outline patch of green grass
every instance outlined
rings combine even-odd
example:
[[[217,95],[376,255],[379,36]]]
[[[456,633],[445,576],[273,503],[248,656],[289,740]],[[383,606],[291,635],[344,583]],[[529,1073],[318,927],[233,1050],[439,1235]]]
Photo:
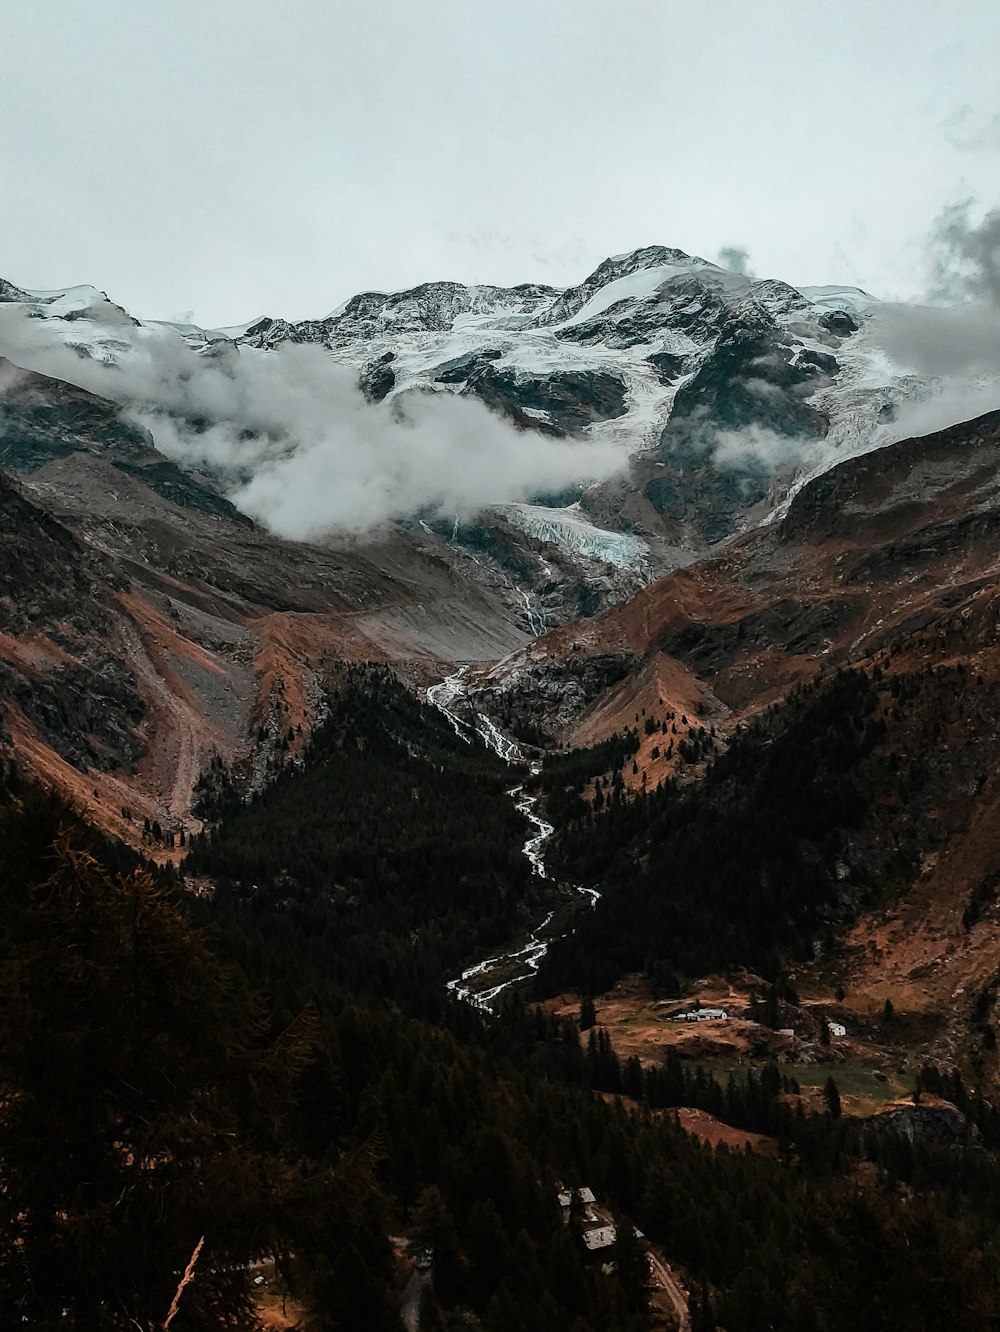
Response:
[[[914,1087],[914,1077],[908,1070],[898,1071],[875,1060],[855,1060],[805,1064],[781,1063],[777,1065],[782,1077],[796,1080],[804,1094],[821,1091],[828,1077],[833,1076],[841,1095],[853,1098],[857,1102],[849,1108],[860,1112],[873,1111],[893,1100],[911,1095]],[[744,1079],[750,1069],[758,1076],[765,1063],[761,1060],[739,1062],[729,1057],[715,1059],[701,1059],[696,1062],[724,1084],[731,1074],[738,1083]],[[886,1074],[886,1082],[881,1081],[874,1076],[877,1070]]]
[[[779,1069],[783,1076],[796,1079],[803,1090],[821,1089],[832,1074],[841,1096],[855,1097],[878,1106],[911,1093],[914,1085],[913,1078],[906,1072],[898,1072],[875,1061],[848,1060],[842,1063],[838,1062],[801,1065],[779,1063]],[[874,1076],[876,1069],[886,1074],[887,1081],[883,1082]]]

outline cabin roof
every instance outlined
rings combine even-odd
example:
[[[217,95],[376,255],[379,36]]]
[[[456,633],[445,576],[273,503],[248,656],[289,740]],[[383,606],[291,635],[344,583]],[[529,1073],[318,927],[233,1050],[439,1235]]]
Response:
[[[604,1226],[583,1232],[582,1238],[585,1245],[589,1251],[597,1251],[610,1246],[616,1241],[616,1230],[614,1226]]]

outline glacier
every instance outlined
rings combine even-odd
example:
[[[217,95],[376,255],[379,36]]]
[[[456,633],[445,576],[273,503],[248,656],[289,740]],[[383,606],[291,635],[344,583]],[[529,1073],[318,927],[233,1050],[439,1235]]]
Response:
[[[493,512],[500,514],[532,538],[551,543],[572,557],[590,559],[637,572],[652,566],[652,556],[648,543],[632,533],[612,531],[598,527],[587,518],[578,503],[562,508],[521,503],[493,507]]]

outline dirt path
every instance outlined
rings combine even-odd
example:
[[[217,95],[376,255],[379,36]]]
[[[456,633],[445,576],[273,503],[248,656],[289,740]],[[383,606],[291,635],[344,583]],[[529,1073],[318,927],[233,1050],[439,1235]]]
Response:
[[[401,1317],[407,1332],[419,1332],[420,1322],[420,1309],[424,1291],[432,1285],[432,1276],[429,1270],[415,1267],[404,1289],[401,1304]]]
[[[679,1332],[690,1332],[691,1324],[687,1298],[666,1263],[654,1250],[650,1249],[647,1253],[651,1276],[655,1285],[666,1294],[677,1316]]]
[[[679,1332],[691,1332],[691,1324],[687,1296],[675,1278],[669,1265],[652,1247],[648,1247],[646,1254],[653,1286],[666,1296],[677,1318]],[[616,1223],[611,1212],[599,1204],[594,1203],[591,1209],[595,1223],[604,1226],[613,1227]]]

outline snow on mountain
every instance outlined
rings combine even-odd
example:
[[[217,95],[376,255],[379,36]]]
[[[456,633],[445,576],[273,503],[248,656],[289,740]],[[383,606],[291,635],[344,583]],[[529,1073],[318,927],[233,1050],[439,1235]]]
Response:
[[[668,277],[715,267],[706,261],[673,248],[654,245],[604,260],[582,283],[558,294],[547,311],[540,314],[538,323],[563,324],[573,319],[600,293],[612,286],[622,295],[612,295],[607,305],[630,296],[647,294]],[[623,284],[630,276],[643,274],[656,276],[639,276],[631,288]]]
[[[629,533],[612,531],[598,527],[587,518],[578,502],[563,508],[525,504],[498,506],[497,511],[530,536],[554,545],[571,557],[596,560],[620,568],[639,572],[652,566],[652,556],[649,545],[639,537]]]
[[[817,354],[829,349],[831,337],[850,336],[875,301],[857,288],[830,286],[799,291],[777,280],[757,282],[671,247],[650,246],[606,259],[579,284],[563,291],[532,282],[509,288],[433,281],[399,293],[365,292],[349,298],[323,319],[292,322],[268,316],[220,330],[172,321],[138,321],[94,287],[83,285],[55,291],[23,291],[6,283],[0,297],[23,304],[33,317],[66,322],[65,340],[77,353],[112,363],[129,354],[127,330],[178,333],[194,348],[209,354],[229,344],[266,351],[284,342],[315,343],[360,373],[375,365],[374,397],[397,395],[415,388],[480,395],[493,409],[557,433],[598,435],[623,443],[636,455],[656,448],[671,415],[675,396],[709,357],[727,319],[750,298],[796,346]],[[863,356],[841,359],[836,386],[828,396],[835,417],[840,397],[852,398],[855,382],[871,378],[872,368]],[[886,365],[877,370],[891,380]]]
[[[506,288],[435,280],[400,292],[361,292],[323,318],[293,322],[270,315],[221,330],[168,321],[138,322],[93,286],[38,293],[0,285],[0,300],[21,304],[78,354],[114,364],[149,352],[159,338],[178,334],[203,356],[264,356],[283,343],[314,344],[354,372],[370,402],[429,392],[474,396],[517,425],[550,434],[613,441],[633,458],[629,477],[589,490],[566,493],[567,509],[547,504],[514,506],[502,515],[529,542],[553,542],[569,558],[603,563],[629,576],[650,565],[658,572],[767,516],[804,477],[886,440],[895,410],[924,391],[920,382],[892,367],[866,329],[877,299],[857,288],[839,285],[798,289],[779,279],[753,280],[677,249],[656,244],[605,259],[580,284],[561,290],[534,282]]]
[[[240,345],[268,349],[284,341],[319,343],[337,360],[357,368],[377,366],[377,396],[398,395],[414,388],[474,394],[523,425],[536,424],[558,433],[597,435],[625,443],[634,456],[655,450],[660,444],[678,393],[707,364],[726,324],[749,311],[767,330],[759,336],[763,357],[768,339],[798,364],[827,364],[833,383],[795,384],[796,396],[823,391],[830,422],[843,416],[859,423],[855,390],[878,370],[887,390],[899,376],[867,354],[835,357],[840,348],[860,327],[876,299],[854,287],[834,286],[799,290],[773,279],[756,282],[675,248],[651,246],[606,259],[579,285],[560,291],[534,283],[506,289],[435,281],[398,293],[367,292],[349,299],[323,320],[296,323],[265,317],[236,338]],[[609,407],[609,376],[617,380],[623,410]],[[596,402],[587,384],[601,387],[604,401]],[[540,392],[540,380],[549,380],[553,392]],[[740,370],[749,378],[752,364]]]
[[[862,317],[880,303],[877,298],[859,288],[835,285],[831,286],[804,287],[799,290],[807,301],[814,305],[834,310],[843,310]]]
[[[415,335],[447,332],[459,328],[488,328],[519,327],[549,305],[557,293],[550,287],[531,283],[508,289],[485,285],[466,286],[451,281],[438,281],[397,293],[365,292],[352,297],[323,319],[303,321],[294,325],[280,319],[263,318],[247,330],[243,341],[265,349],[285,340],[322,343],[332,349],[371,340],[382,335]]]
[[[94,286],[87,284],[52,290],[33,290],[19,288],[6,281],[0,281],[0,308],[20,309],[29,319],[43,321],[48,339],[62,343],[82,356],[112,365],[128,353],[132,337],[141,326],[139,321]]]
[[[611,307],[628,300],[649,298],[666,282],[685,273],[697,272],[701,268],[712,267],[699,260],[672,260],[664,264],[658,264],[633,270],[600,286],[588,300],[570,317],[561,321],[563,327],[585,322],[596,317]]]
[[[116,325],[129,325],[137,322],[120,307],[111,302],[107,294],[86,283],[74,287],[49,291],[26,290],[24,294],[34,313],[40,317],[70,320],[85,318],[101,323]]]
[[[143,327],[170,330],[180,335],[194,347],[204,347],[216,342],[234,342],[245,335],[249,329],[259,322],[260,317],[237,325],[215,329],[206,329],[192,323],[169,320],[144,320]]]

